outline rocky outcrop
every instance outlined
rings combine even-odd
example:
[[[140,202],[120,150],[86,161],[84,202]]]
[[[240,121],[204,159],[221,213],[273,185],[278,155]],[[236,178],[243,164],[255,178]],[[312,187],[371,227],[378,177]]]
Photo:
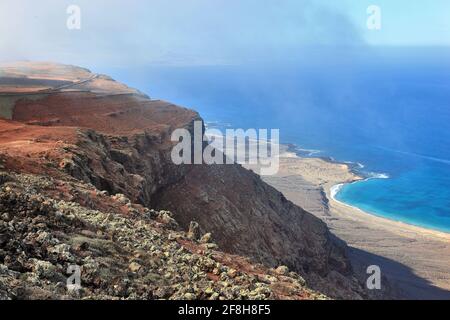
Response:
[[[106,77],[92,78],[90,82],[83,81],[82,87],[54,91],[36,99],[19,99],[13,108],[12,119],[16,125],[15,130],[22,134],[23,139],[35,139],[28,145],[22,145],[16,153],[5,145],[2,155],[6,169],[34,173],[44,170],[50,175],[62,179],[75,179],[109,194],[124,194],[132,202],[151,208],[170,210],[182,230],[188,230],[191,221],[197,221],[202,233],[210,232],[213,239],[220,249],[228,253],[246,256],[270,268],[282,265],[302,275],[311,287],[336,298],[359,298],[367,296],[359,282],[353,277],[352,268],[346,256],[346,246],[332,235],[322,221],[288,201],[282,194],[265,183],[255,174],[238,165],[174,165],[170,159],[170,151],[173,144],[169,141],[170,133],[176,128],[192,128],[193,121],[201,119],[196,112],[161,101],[151,100],[138,92],[127,92],[117,95],[112,88],[117,88],[117,83]],[[63,136],[57,131],[66,128],[70,131]],[[6,125],[3,134],[6,143],[8,135]],[[100,79],[102,92],[98,93],[93,89],[98,89]]]
[[[189,238],[185,232],[175,230],[177,226],[170,212],[150,210],[130,202],[124,195],[109,196],[83,184],[74,184],[33,175],[13,175],[0,172],[2,178],[0,188],[0,299],[193,299],[279,299],[283,298],[298,299],[326,299],[326,297],[307,288],[303,280],[298,274],[291,272],[280,274],[261,265],[255,265],[243,257],[231,256],[215,250],[214,243],[200,243]],[[72,189],[77,190],[80,197],[92,207],[96,207],[95,202],[109,206],[106,212],[80,205],[80,203],[64,200]],[[57,197],[51,192],[55,184],[66,187]],[[79,272],[80,280],[72,283],[71,277],[74,271]]]

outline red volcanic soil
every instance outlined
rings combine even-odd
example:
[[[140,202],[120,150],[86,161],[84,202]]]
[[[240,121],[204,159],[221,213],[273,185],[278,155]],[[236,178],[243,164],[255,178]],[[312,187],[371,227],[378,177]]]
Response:
[[[164,138],[175,128],[184,127],[199,117],[196,112],[159,100],[152,100],[138,91],[121,84],[106,76],[92,74],[88,70],[71,66],[65,66],[42,63],[33,64],[25,62],[6,66],[1,65],[0,70],[3,80],[18,79],[14,92],[0,94],[0,108],[11,108],[7,104],[2,105],[2,97],[14,96],[15,102],[11,110],[11,120],[0,120],[0,155],[9,169],[35,173],[39,172],[43,173],[51,170],[53,164],[64,158],[64,147],[78,144],[78,130],[91,129],[107,135],[129,136],[145,132],[145,133]],[[48,87],[48,81],[62,81],[66,83],[73,83],[74,86],[54,87],[45,92],[36,94],[36,86]]]
[[[12,121],[0,119],[0,156],[4,166],[11,170],[18,171],[41,174],[48,172],[52,169],[51,165],[56,160],[63,158],[64,151],[64,147],[74,143],[77,139],[76,130],[72,128],[55,127],[51,128],[36,126],[32,126]]]
[[[13,98],[14,102],[11,112],[12,120],[24,123],[45,126],[59,126],[89,128],[102,133],[124,135],[137,133],[142,131],[160,133],[175,128],[184,126],[200,116],[192,110],[181,108],[166,102],[152,100],[147,96],[134,89],[115,81],[107,76],[95,74],[86,69],[73,66],[44,63],[19,62],[11,64],[0,64],[0,85],[15,89],[10,92],[0,91],[0,109],[7,109],[11,108],[9,99]],[[47,88],[37,94],[36,87]],[[2,98],[6,98],[6,102],[2,105]]]
[[[159,100],[153,100],[136,90],[119,83],[107,76],[94,74],[85,69],[70,66],[56,65],[45,63],[19,63],[6,66],[0,65],[0,78],[3,84],[13,80],[15,87],[15,92],[0,93],[0,111],[8,111],[0,114],[10,114],[11,119],[0,119],[0,158],[7,169],[22,172],[59,176],[62,168],[74,157],[72,151],[80,145],[83,133],[93,129],[96,133],[117,137],[121,140],[143,134],[156,140],[160,146],[166,146],[169,141],[168,136],[174,129],[187,127],[196,119],[201,119],[196,112]],[[95,171],[101,171],[101,180],[108,173],[114,172],[116,180],[123,179],[121,166],[106,170],[101,155],[96,160],[92,160],[93,154],[83,155],[90,160],[89,164],[95,167]],[[54,86],[44,92],[36,93],[36,86],[47,87],[50,81],[64,82],[64,86]],[[79,150],[82,154],[87,150]],[[135,179],[132,175],[128,179]]]
[[[161,101],[151,101],[141,96],[132,94],[114,95],[100,95],[88,92],[66,92],[51,94],[40,100],[23,99],[17,102],[13,111],[13,120],[31,124],[89,128],[106,134],[132,134],[142,131],[166,131],[189,123],[197,114],[193,111],[177,107],[172,104]]]
[[[0,63],[0,77],[9,77],[22,78],[46,80],[65,81],[77,81],[85,79],[91,76],[92,74],[89,70],[75,66],[65,65],[48,62],[43,62],[20,61],[16,62],[12,62]]]

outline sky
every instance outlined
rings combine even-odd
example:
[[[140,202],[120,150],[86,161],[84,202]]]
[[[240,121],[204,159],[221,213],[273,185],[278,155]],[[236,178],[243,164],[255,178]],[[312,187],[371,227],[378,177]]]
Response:
[[[367,49],[386,46],[406,46],[433,47],[450,46],[450,0],[423,1],[419,0],[145,0],[0,0],[0,60],[47,60],[84,65],[149,65],[156,64],[205,65],[245,63],[251,60],[284,59],[289,56],[301,57],[310,48],[318,48],[331,54],[342,54],[342,48],[355,47]],[[377,5],[381,11],[381,30],[371,30],[367,29],[367,8],[371,5]],[[81,10],[81,30],[69,30],[66,25],[69,15],[66,11],[69,5],[77,5]]]
[[[360,29],[364,37],[368,43],[374,45],[397,46],[450,46],[450,1],[446,0],[432,0],[428,1],[416,0],[347,0],[343,1],[339,0],[334,1],[328,0],[329,3],[341,3],[345,2],[346,8],[346,12],[351,20],[359,27],[364,27],[367,19],[362,13],[371,5],[376,5],[380,7],[382,15],[382,28],[378,31],[371,31],[366,28]]]

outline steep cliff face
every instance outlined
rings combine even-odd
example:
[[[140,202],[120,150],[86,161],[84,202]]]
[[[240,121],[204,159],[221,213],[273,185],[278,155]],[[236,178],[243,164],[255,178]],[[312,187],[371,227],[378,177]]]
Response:
[[[187,229],[191,221],[195,220],[205,232],[211,232],[214,240],[224,252],[247,256],[270,267],[285,265],[302,275],[313,288],[337,298],[358,298],[366,296],[362,287],[353,276],[351,267],[345,252],[345,245],[331,234],[323,222],[285,199],[282,194],[265,183],[255,174],[238,165],[174,165],[170,158],[171,147],[170,134],[176,128],[192,128],[192,123],[200,118],[196,112],[161,101],[155,101],[137,92],[118,84],[109,78],[90,74],[87,82],[78,80],[61,88],[47,88],[37,96],[16,97],[11,113],[13,122],[9,121],[8,125],[14,124],[23,142],[14,153],[8,141],[7,129],[0,137],[0,149],[5,167],[11,170],[34,173],[45,172],[50,175],[60,177],[67,174],[76,179],[92,185],[111,194],[123,193],[134,202],[153,208],[171,210],[182,229]],[[117,87],[124,91],[117,95]]]

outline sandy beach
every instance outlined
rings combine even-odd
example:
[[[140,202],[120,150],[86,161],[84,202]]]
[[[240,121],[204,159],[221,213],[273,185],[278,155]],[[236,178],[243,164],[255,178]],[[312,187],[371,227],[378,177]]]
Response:
[[[277,175],[263,177],[264,180],[282,192],[288,199],[322,219],[329,227],[332,232],[345,241],[350,247],[350,256],[355,269],[363,278],[368,265],[374,264],[380,266],[382,273],[397,290],[402,297],[414,299],[450,299],[450,234],[426,229],[372,215],[357,208],[346,205],[334,199],[331,191],[337,184],[348,183],[362,179],[353,173],[346,164],[334,163],[317,158],[301,158],[290,152],[284,147],[280,156],[280,169]]]

